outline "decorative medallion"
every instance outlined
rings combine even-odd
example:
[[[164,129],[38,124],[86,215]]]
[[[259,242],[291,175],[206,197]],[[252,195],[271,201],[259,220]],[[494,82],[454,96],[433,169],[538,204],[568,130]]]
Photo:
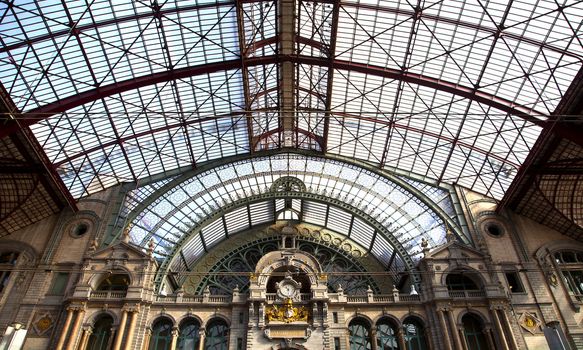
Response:
[[[309,314],[308,310],[304,306],[298,307],[300,308],[294,306],[292,301],[289,297],[284,304],[280,306],[274,305],[268,306],[265,311],[266,318],[268,322],[280,322],[289,323],[302,321],[307,323]]]
[[[536,334],[539,329],[541,325],[541,323],[539,319],[534,315],[528,312],[524,312],[519,318],[519,324],[526,330],[532,334]]]
[[[33,323],[34,327],[35,330],[38,335],[42,335],[48,331],[54,324],[53,320],[50,314],[46,313],[45,313]]]

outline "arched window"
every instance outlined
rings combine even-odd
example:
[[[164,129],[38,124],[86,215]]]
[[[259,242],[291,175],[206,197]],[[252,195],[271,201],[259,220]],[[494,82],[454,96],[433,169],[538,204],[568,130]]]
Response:
[[[229,341],[229,328],[227,324],[224,320],[219,319],[215,319],[210,321],[206,328],[205,343],[204,350],[227,350]]]
[[[362,319],[355,319],[350,322],[348,329],[349,329],[349,336],[350,350],[360,350],[371,349],[370,328],[370,324],[366,320]]]
[[[446,283],[448,290],[452,291],[475,290],[479,289],[478,285],[475,281],[475,279],[469,277],[468,274],[458,273],[450,273],[446,278]]]
[[[2,293],[6,288],[9,282],[11,270],[15,265],[18,258],[19,254],[18,252],[5,252],[0,254],[0,293]]]
[[[149,350],[170,350],[171,340],[172,336],[171,333],[173,326],[172,322],[166,318],[161,318],[155,322],[152,328],[152,333],[150,341]]]
[[[87,350],[104,350],[108,349],[109,344],[111,335],[111,330],[113,323],[113,318],[108,315],[103,315],[98,318],[93,327],[93,332],[89,338],[88,343]]]
[[[403,326],[403,333],[404,339],[406,346],[406,350],[424,350],[428,349],[425,338],[425,330],[422,322],[417,319],[413,317],[409,317],[404,321]]]
[[[199,334],[200,326],[199,322],[194,319],[187,319],[181,323],[179,332],[178,345],[177,350],[197,350],[199,346],[200,338]]]
[[[475,315],[471,314],[467,314],[462,317],[462,322],[465,339],[468,346],[468,350],[487,350],[488,348],[486,339],[483,331],[484,329],[483,323],[481,319]]]
[[[383,318],[377,322],[376,330],[376,334],[377,350],[399,350],[397,335],[397,331],[398,327],[392,322],[387,318]]]
[[[129,276],[126,274],[115,273],[107,277],[101,281],[97,288],[98,291],[127,291],[130,281]]]
[[[554,253],[555,262],[560,270],[567,287],[574,296],[579,300],[583,300],[583,253],[574,251],[563,250]]]

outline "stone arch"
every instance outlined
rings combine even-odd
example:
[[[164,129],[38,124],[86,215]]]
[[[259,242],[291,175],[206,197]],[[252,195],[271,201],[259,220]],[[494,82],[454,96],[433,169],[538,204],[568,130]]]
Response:
[[[348,327],[348,326],[352,321],[360,319],[364,320],[368,323],[371,328],[377,324],[367,315],[359,313],[353,315],[348,318],[346,318],[346,327]]]
[[[452,274],[459,273],[465,275],[469,278],[476,284],[478,288],[483,288],[487,284],[485,279],[481,272],[470,266],[465,264],[459,265],[452,267],[451,266],[444,270],[441,277],[441,285],[446,286],[447,277]]]
[[[182,326],[181,325],[189,320],[194,320],[199,323],[200,327],[203,328],[204,323],[201,317],[195,314],[189,313],[186,314],[181,316],[176,319],[176,321],[175,325],[178,327]]]
[[[119,319],[118,315],[113,312],[109,309],[104,309],[100,310],[97,310],[87,316],[86,320],[86,324],[93,326],[100,318],[104,316],[108,316],[112,317],[114,326],[119,324],[120,319]]]
[[[535,252],[535,256],[539,261],[543,262],[546,256],[550,255],[554,252],[561,250],[568,250],[583,251],[583,243],[576,241],[572,240],[568,240],[557,240],[547,243],[542,246]]]
[[[412,320],[410,319],[417,321],[426,329],[428,324],[424,317],[420,314],[415,312],[410,312],[406,314],[401,318],[401,326],[407,322],[405,321]]]
[[[88,283],[92,290],[96,290],[100,283],[108,277],[115,274],[124,274],[128,276],[129,280],[128,287],[132,285],[136,280],[133,273],[127,268],[123,266],[118,266],[114,269],[110,270],[103,270],[92,273],[94,274],[89,278]]]
[[[398,318],[391,314],[383,314],[373,319],[374,323],[372,324],[374,328],[375,327],[381,322],[385,320],[389,322],[397,327],[401,327],[402,323]]]
[[[169,320],[172,324],[173,327],[177,326],[177,324],[176,320],[172,315],[165,313],[160,313],[153,315],[151,319],[146,323],[148,328],[152,329],[156,322],[161,321],[159,320],[165,319]]]
[[[225,322],[230,329],[231,327],[231,321],[229,317],[220,313],[214,313],[208,318],[203,322],[201,322],[201,328],[206,330],[208,324],[214,320],[220,320]]]
[[[473,308],[468,308],[459,312],[458,316],[457,317],[457,324],[460,325],[462,324],[462,320],[464,316],[469,315],[475,316],[477,318],[481,321],[484,327],[489,326],[490,322],[488,317],[478,310]]]
[[[19,257],[16,263],[16,266],[26,265],[30,265],[35,264],[40,256],[36,249],[27,243],[19,241],[13,240],[3,240],[0,244],[0,253],[2,253],[11,251],[19,253]]]
[[[251,283],[256,288],[266,288],[269,277],[272,272],[281,267],[292,266],[301,270],[306,273],[312,286],[316,286],[320,282],[320,278],[322,274],[322,269],[316,258],[309,254],[300,251],[296,251],[291,254],[285,253],[281,251],[275,251],[267,254],[258,261],[256,268],[256,280]]]

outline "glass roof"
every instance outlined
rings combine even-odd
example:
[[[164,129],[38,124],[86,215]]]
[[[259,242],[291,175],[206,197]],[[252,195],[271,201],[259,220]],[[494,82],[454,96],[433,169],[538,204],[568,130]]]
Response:
[[[465,187],[501,200],[532,148],[583,62],[582,26],[583,1],[476,1],[426,1],[420,6],[401,1],[294,1],[289,14],[277,1],[115,1],[70,2],[24,1],[0,3],[0,82],[22,114],[16,115],[20,126],[29,126],[73,197],[80,198],[118,184],[174,174],[177,169],[194,168],[221,158],[286,147],[354,158],[371,163],[380,169],[402,171],[423,178]]]
[[[430,247],[444,243],[447,227],[458,233],[463,241],[469,241],[462,229],[449,191],[412,180],[405,181],[396,177],[390,178],[355,165],[329,159],[285,153],[266,157],[256,157],[216,167],[185,180],[176,178],[173,182],[156,183],[151,186],[165,186],[163,190],[142,198],[142,207],[136,207],[133,201],[126,201],[126,209],[121,212],[129,212],[130,237],[135,244],[145,246],[151,238],[155,243],[155,255],[159,258],[173,260],[173,271],[184,270],[217,243],[234,234],[258,225],[275,222],[280,213],[289,210],[297,213],[302,221],[327,228],[350,238],[370,252],[388,268],[402,271],[406,266],[399,254],[391,259],[396,245],[402,248],[401,253],[414,260],[419,259],[421,238],[427,239]],[[289,177],[303,184],[291,192],[280,193],[276,184]],[[128,195],[135,198],[135,191]]]

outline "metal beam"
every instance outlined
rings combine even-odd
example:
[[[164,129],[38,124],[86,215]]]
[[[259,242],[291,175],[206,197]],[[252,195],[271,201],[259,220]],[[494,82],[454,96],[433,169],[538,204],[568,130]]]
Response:
[[[82,25],[78,25],[74,22],[64,23],[60,24],[64,26],[70,26],[70,29],[60,30],[55,31],[48,34],[42,35],[26,40],[21,41],[17,43],[11,44],[0,48],[0,53],[8,52],[20,48],[27,46],[31,46],[36,43],[45,41],[63,36],[75,35],[79,35],[86,31],[95,29],[115,24],[118,24],[131,21],[137,21],[144,18],[150,19],[154,16],[152,12],[145,11],[132,15],[112,18],[107,20]],[[216,8],[224,6],[229,6],[231,7],[235,5],[235,1],[228,1],[230,2],[213,3],[198,5],[191,5],[165,9],[160,9],[159,13],[163,16],[173,14],[180,12],[201,10],[207,8]]]
[[[252,66],[283,63],[308,64],[342,70],[352,71],[384,77],[390,79],[400,80],[446,92],[476,101],[483,104],[497,109],[503,112],[518,116],[543,128],[552,127],[556,134],[583,146],[583,140],[581,127],[569,123],[551,122],[544,119],[545,114],[541,112],[494,95],[479,91],[473,88],[427,76],[384,67],[361,64],[342,60],[331,60],[324,58],[295,55],[285,55],[281,54],[261,57],[253,57],[246,60],[247,67]],[[32,125],[41,120],[98,99],[146,86],[171,80],[182,79],[201,74],[207,74],[223,70],[241,69],[242,63],[240,59],[184,68],[149,75],[93,89],[80,94],[68,97],[16,116],[20,120],[17,124],[8,116],[4,117],[4,124],[0,131],[0,139],[24,127]]]
[[[279,118],[279,127],[283,134],[279,137],[280,146],[299,146],[296,144],[292,144],[290,140],[286,143],[286,132],[293,132],[296,128],[297,122],[295,114],[289,112],[295,110],[295,87],[298,85],[295,79],[297,75],[294,63],[288,60],[279,61],[279,102],[280,111]],[[297,16],[280,16],[278,20],[278,35],[280,39],[279,50],[279,54],[286,56],[292,56],[297,52],[295,46],[295,32]],[[295,0],[279,0],[279,13],[284,14],[296,14]]]
[[[493,27],[488,27],[475,23],[466,21],[456,18],[451,18],[428,14],[429,13],[421,11],[418,17],[421,19],[428,19],[437,22],[441,22],[449,24],[455,27],[460,27],[469,28],[481,32],[489,33],[495,36],[499,28]],[[507,31],[503,31],[502,35],[520,42],[525,42],[534,46],[554,51],[567,56],[577,58],[579,61],[583,59],[583,55],[578,55],[563,48],[551,45],[547,42],[527,37],[523,35],[517,34]],[[412,18],[417,15],[416,9],[406,9],[394,7],[392,8],[380,5],[366,4],[361,2],[347,3],[342,2],[342,7],[351,7],[361,9],[366,9],[379,12],[382,17],[382,12],[390,13]],[[557,11],[561,11],[578,3],[574,2],[564,7],[556,8],[546,12],[548,14]],[[518,22],[514,25],[503,28],[504,29],[512,28],[514,26],[520,26],[525,22]],[[325,2],[331,3],[337,0],[326,0]]]
[[[152,18],[152,13],[148,12],[144,12],[133,15],[115,18],[95,23],[91,23],[83,25],[76,25],[73,22],[73,28],[81,34],[85,31],[120,23],[131,21],[136,21],[145,18]],[[437,22],[443,22],[458,27],[470,28],[478,31],[495,34],[498,29],[494,27],[488,27],[454,18],[443,17],[422,12],[420,16],[421,19],[428,19]],[[36,43],[67,35],[71,35],[71,29],[65,29],[25,40],[5,46],[0,48],[0,53],[7,52],[20,48],[33,45]],[[550,50],[572,57],[582,59],[582,55],[577,55],[562,48],[554,46],[550,43],[527,37],[522,35],[504,31],[503,35],[518,41],[528,43],[535,46]],[[341,7],[349,7],[366,9],[379,12],[392,13],[405,16],[415,16],[415,10],[411,10],[399,8],[392,8],[384,6],[360,3],[343,3]],[[217,4],[213,3],[198,5],[181,6],[179,7],[160,10],[161,15],[168,15],[181,12],[201,10],[207,8],[217,8],[223,6],[235,6],[235,0]],[[319,3],[326,3],[337,4],[339,0],[320,0]],[[238,0],[243,3],[264,2],[260,1]],[[577,2],[571,4],[563,7],[560,10],[570,7]],[[307,43],[299,39],[298,42]],[[554,12],[554,9],[548,12]]]
[[[323,152],[327,152],[328,148],[327,149],[330,119],[330,112],[332,104],[333,85],[334,71],[333,67],[334,63],[338,25],[340,6],[340,0],[334,2],[333,7],[330,44],[328,55],[329,65],[328,67],[327,78],[326,99],[325,104],[326,110],[323,135],[321,144]]]

